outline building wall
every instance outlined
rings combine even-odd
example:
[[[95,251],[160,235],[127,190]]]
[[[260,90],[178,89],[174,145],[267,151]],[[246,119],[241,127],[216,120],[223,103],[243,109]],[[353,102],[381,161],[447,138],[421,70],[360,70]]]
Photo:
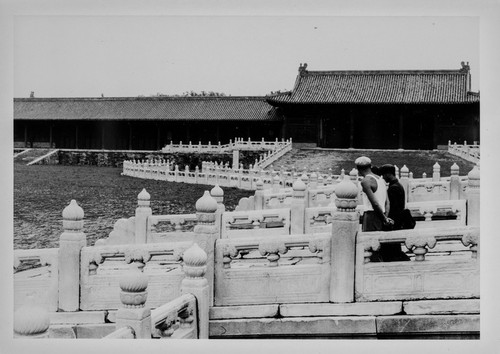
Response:
[[[360,104],[355,105],[289,105],[282,107],[285,117],[285,134],[296,142],[316,143],[322,147],[333,148],[424,149],[433,149],[442,144],[447,144],[448,140],[457,141],[479,141],[479,104],[433,105],[419,104],[407,105]]]
[[[255,140],[282,138],[282,122],[246,121],[227,121],[223,122],[205,121],[89,121],[67,120],[14,120],[14,141],[16,146],[39,147],[49,147],[51,140],[53,147],[71,149],[143,150],[158,150],[171,142],[169,141],[197,144],[200,140],[204,145],[210,141],[215,145],[219,141],[223,144],[236,137]]]

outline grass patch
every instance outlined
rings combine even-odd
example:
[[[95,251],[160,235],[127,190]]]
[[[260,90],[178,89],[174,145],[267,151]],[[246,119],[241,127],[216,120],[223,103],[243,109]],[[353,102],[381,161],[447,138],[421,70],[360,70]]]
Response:
[[[121,218],[134,216],[138,195],[144,187],[151,194],[151,207],[154,214],[170,214],[195,213],[195,202],[202,196],[205,190],[210,190],[214,186],[194,185],[162,181],[144,180],[120,175],[122,168],[83,166],[39,165],[27,166],[22,164],[14,164],[14,249],[23,249],[58,247],[59,236],[63,232],[62,223],[62,211],[73,198],[83,209],[85,214],[84,231],[87,235],[88,245],[93,245],[97,239],[107,237],[112,230],[115,221]],[[233,188],[224,188],[226,210],[233,210],[240,199],[254,193]]]

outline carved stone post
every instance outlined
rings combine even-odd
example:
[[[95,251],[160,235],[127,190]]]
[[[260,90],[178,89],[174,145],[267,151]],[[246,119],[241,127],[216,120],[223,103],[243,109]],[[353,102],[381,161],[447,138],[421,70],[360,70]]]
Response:
[[[147,295],[148,278],[139,269],[135,263],[131,263],[131,269],[126,275],[122,276],[119,282],[121,290],[120,295],[120,299],[122,303],[122,308],[118,309],[116,315],[116,329],[128,326],[134,330],[137,339],[151,339],[151,313],[150,308],[145,307]]]
[[[75,200],[71,200],[70,204],[62,211],[63,221],[63,226],[64,232],[60,235],[58,256],[59,268],[59,309],[63,311],[78,311],[80,299],[80,255],[81,249],[87,245],[86,235],[82,232],[84,212],[82,208],[77,204]]]
[[[237,150],[233,150],[232,157],[232,169],[238,169],[239,163],[239,151]]]
[[[313,172],[310,177],[309,188],[312,189],[316,189],[318,186],[318,174],[315,172]]]
[[[477,165],[468,173],[468,180],[467,203],[467,226],[480,226],[480,173],[479,166]]]
[[[261,178],[259,178],[256,183],[256,190],[254,198],[255,210],[261,210],[263,209],[264,201],[264,186],[263,182]]]
[[[291,205],[291,234],[303,234],[305,225],[305,205],[306,185],[302,179],[298,178],[292,185],[293,191],[293,197]]]
[[[358,170],[354,167],[349,173],[349,177],[350,179],[355,185],[358,191],[357,193],[358,193],[356,198],[357,202],[357,206],[362,204],[362,189],[358,179]],[[341,183],[344,178],[344,170],[342,170],[340,181]]]
[[[336,187],[335,193],[336,195],[335,204],[338,210],[333,214],[332,221],[331,274],[330,289],[330,302],[336,302],[345,303],[354,301],[355,260],[355,252],[356,238],[359,227],[359,214],[356,210],[358,189],[354,183],[350,180],[349,176],[345,176],[343,180]]]
[[[13,327],[14,331],[14,338],[31,339],[49,338],[49,333],[50,319],[48,311],[41,306],[35,304],[34,297],[30,295],[26,304],[15,311]]]
[[[207,279],[204,277],[207,270],[207,263],[208,257],[204,250],[202,249],[196,243],[183,253],[183,270],[186,277],[182,280],[181,287],[181,294],[189,293],[194,295],[197,299],[198,315],[198,339],[208,339],[209,331],[209,308],[211,304],[210,301],[210,288]]]
[[[433,171],[432,180],[435,182],[440,181],[440,165],[436,162],[433,166]]]
[[[280,178],[277,174],[273,177],[272,192],[274,193],[278,193],[280,189]]]
[[[207,271],[205,276],[208,282],[210,289],[210,305],[213,306],[214,262],[214,253],[215,243],[219,235],[215,224],[217,208],[218,208],[217,202],[214,198],[210,196],[209,192],[205,191],[203,196],[196,202],[197,220],[197,224],[194,229],[195,241],[206,253],[208,257],[207,266]]]
[[[452,200],[456,200],[460,199],[460,195],[461,183],[459,175],[459,166],[455,163],[451,166],[450,185],[450,199]]]
[[[409,170],[407,166],[405,165],[404,164],[400,171],[400,175],[401,177],[399,181],[402,186],[403,186],[405,193],[405,202],[407,202],[409,197],[409,192],[408,194],[409,186]]]
[[[143,244],[147,243],[147,220],[150,215],[152,215],[152,210],[150,207],[150,194],[144,189],[138,194],[138,205],[135,212],[135,244]]]
[[[210,194],[217,202],[217,207],[215,223],[217,230],[218,237],[216,238],[220,238],[221,236],[220,232],[221,228],[221,221],[222,213],[224,213],[225,209],[223,202],[224,191],[220,188],[218,184],[217,184],[211,189]]]

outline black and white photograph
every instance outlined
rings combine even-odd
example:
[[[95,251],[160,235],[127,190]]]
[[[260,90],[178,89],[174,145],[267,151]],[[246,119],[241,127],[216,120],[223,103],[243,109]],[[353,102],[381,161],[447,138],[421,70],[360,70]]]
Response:
[[[380,6],[362,0],[359,4],[287,1],[253,2],[153,2],[31,1],[22,2],[0,1],[3,56],[0,75],[6,78],[0,100],[5,161],[14,161],[4,169],[3,284],[8,291],[2,302],[6,323],[1,324],[6,352],[113,351],[162,350],[191,352],[240,351],[298,352],[369,351],[495,352],[495,284],[498,278],[494,244],[497,190],[494,186],[498,105],[498,22],[499,4],[491,1],[448,3],[382,1]]]

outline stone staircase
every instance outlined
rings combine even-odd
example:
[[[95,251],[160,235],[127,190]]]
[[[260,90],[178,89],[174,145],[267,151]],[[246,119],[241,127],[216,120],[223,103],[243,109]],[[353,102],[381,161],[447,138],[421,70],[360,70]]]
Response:
[[[22,152],[14,155],[14,163],[21,164],[29,164],[34,161],[48,154],[53,151],[55,150],[53,149],[27,149]]]

